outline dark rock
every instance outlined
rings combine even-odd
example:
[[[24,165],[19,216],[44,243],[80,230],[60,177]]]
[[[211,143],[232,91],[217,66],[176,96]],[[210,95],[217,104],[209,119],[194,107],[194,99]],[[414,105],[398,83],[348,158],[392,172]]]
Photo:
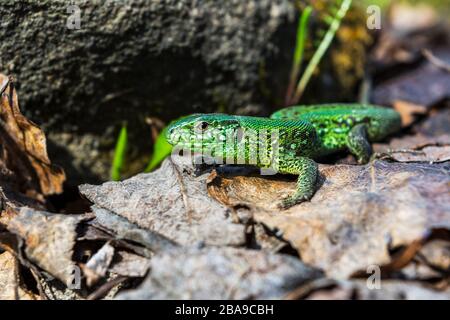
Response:
[[[111,159],[111,148],[115,141],[118,125],[125,120],[132,125],[131,136],[132,145],[141,150],[150,150],[150,132],[144,120],[147,115],[157,116],[165,120],[196,111],[246,112],[248,108],[260,113],[268,106],[275,105],[274,99],[282,99],[290,66],[295,36],[295,9],[290,0],[179,1],[173,0],[75,1],[80,10],[80,29],[71,29],[74,14],[68,1],[29,0],[25,1],[1,1],[0,6],[2,25],[0,31],[1,71],[16,76],[21,94],[21,104],[26,115],[41,125],[48,133],[50,141],[49,149],[54,161],[65,164],[70,183],[79,181],[80,173],[89,181],[108,178]]]

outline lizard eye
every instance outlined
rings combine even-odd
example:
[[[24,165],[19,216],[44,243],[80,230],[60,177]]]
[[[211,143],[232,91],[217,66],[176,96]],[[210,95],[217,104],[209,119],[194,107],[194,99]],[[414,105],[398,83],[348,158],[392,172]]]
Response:
[[[207,129],[209,124],[207,122],[201,121],[203,122],[198,123],[197,128],[202,131],[206,130]]]

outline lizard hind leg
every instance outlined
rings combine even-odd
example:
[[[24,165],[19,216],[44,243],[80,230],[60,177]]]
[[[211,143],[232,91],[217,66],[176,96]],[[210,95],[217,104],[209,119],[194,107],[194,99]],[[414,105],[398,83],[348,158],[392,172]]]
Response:
[[[347,137],[347,147],[350,152],[356,157],[359,164],[363,164],[368,162],[372,153],[372,148],[367,136],[367,124],[358,124],[352,128]]]
[[[311,199],[315,191],[315,186],[318,173],[318,167],[317,163],[313,160],[309,158],[304,157],[300,157],[283,161],[279,169],[279,172],[285,174],[299,174],[295,193],[290,196],[282,201],[279,206],[283,209],[286,209],[304,201]]]

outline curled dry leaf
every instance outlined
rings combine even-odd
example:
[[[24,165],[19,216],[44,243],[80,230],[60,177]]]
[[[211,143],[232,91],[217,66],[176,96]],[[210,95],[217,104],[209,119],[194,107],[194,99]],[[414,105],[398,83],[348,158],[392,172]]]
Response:
[[[121,182],[108,182],[99,186],[83,185],[79,187],[81,193],[98,207],[106,209],[124,218],[142,228],[158,233],[171,240],[183,245],[193,245],[200,242],[210,245],[239,245],[245,242],[244,226],[233,222],[228,208],[208,197],[206,190],[207,173],[195,175],[191,160],[184,157],[173,156],[164,161],[160,169],[152,173],[146,174],[141,174]]]
[[[83,271],[86,277],[86,282],[88,286],[91,286],[98,281],[98,280],[106,275],[109,266],[112,261],[114,254],[114,247],[107,242],[103,247],[92,256],[83,268]]]
[[[74,272],[76,267],[72,259],[76,236],[76,228],[79,222],[86,218],[82,216],[55,214],[23,207],[18,214],[12,219],[7,227],[9,231],[17,235],[24,240],[25,250],[26,257],[35,263],[41,268],[57,278],[61,281],[67,284],[72,283]]]
[[[150,261],[150,273],[138,289],[121,292],[116,299],[280,299],[291,290],[307,282],[323,276],[321,272],[313,268],[306,266],[296,258],[290,256],[278,254],[271,254],[266,252],[225,247],[212,247],[201,249],[179,249],[155,255]]]
[[[321,176],[318,189],[312,200],[283,211],[277,209],[276,204],[284,192],[294,192],[295,182],[270,179],[261,177],[227,176],[219,176],[209,184],[209,194],[228,206],[246,205],[252,210],[255,221],[262,223],[274,230],[297,249],[303,261],[316,267],[324,269],[329,276],[340,278],[346,278],[372,264],[384,265],[391,262],[389,250],[421,239],[435,228],[450,229],[450,179],[448,164],[391,163],[383,161],[375,161],[365,166],[338,165],[334,166],[320,166]]]
[[[22,193],[37,199],[46,195],[62,192],[62,186],[65,179],[64,171],[60,168],[51,164],[47,154],[45,136],[42,130],[36,125],[22,115],[20,111],[16,92],[11,78],[0,73],[0,88],[1,92],[0,101],[0,121],[1,161],[7,169],[14,173],[15,184]]]

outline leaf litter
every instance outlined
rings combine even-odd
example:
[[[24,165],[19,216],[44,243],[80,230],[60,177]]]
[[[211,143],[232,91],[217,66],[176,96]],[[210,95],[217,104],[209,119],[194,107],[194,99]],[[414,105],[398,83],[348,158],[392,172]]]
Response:
[[[448,62],[448,44],[429,36],[429,31],[443,28],[431,14],[420,23],[420,30],[409,30],[408,18],[390,27],[404,29],[394,41],[384,34],[374,51],[378,70],[371,101],[394,107],[401,113],[404,127],[401,133],[385,142],[373,145],[377,155],[371,163],[361,166],[345,164],[321,165],[317,191],[312,200],[281,212],[275,205],[280,197],[293,191],[296,183],[292,177],[278,175],[261,177],[247,167],[219,167],[215,169],[191,166],[191,159],[174,155],[153,173],[138,175],[127,180],[79,187],[80,192],[91,204],[90,211],[80,214],[50,212],[46,201],[49,195],[62,193],[65,176],[63,170],[49,162],[43,131],[21,114],[12,78],[0,75],[1,92],[0,111],[0,195],[2,206],[0,218],[0,283],[5,289],[1,294],[4,299],[163,299],[171,298],[244,299],[272,298],[277,299],[449,299],[450,187],[449,127],[450,103],[449,75],[444,67]],[[381,288],[372,291],[368,282],[373,266],[379,267]],[[74,286],[74,269],[80,272],[81,282]],[[408,66],[398,73],[388,71],[397,65]],[[33,287],[24,277],[33,277],[36,283]]]

